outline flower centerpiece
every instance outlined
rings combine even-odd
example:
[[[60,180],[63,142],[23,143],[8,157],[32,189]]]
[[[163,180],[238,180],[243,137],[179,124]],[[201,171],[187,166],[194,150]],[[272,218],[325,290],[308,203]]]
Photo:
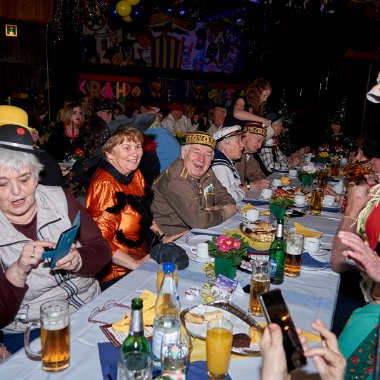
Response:
[[[269,204],[270,212],[277,220],[280,219],[284,219],[286,210],[288,207],[292,206],[294,202],[293,201],[290,197],[289,193],[282,189],[276,189],[273,194],[273,195],[269,201]]]
[[[301,170],[298,171],[298,176],[301,182],[302,186],[311,186],[314,179],[318,176],[318,172],[316,167],[314,166],[316,165],[306,165],[308,166],[303,166]]]
[[[71,157],[75,160],[80,159],[85,157],[85,154],[82,148],[78,147],[74,152]]]
[[[314,155],[313,162],[323,164],[330,162],[330,148],[328,144],[324,145],[324,144],[318,148],[318,153]]]
[[[233,279],[236,274],[237,266],[240,265],[243,256],[247,253],[248,243],[240,236],[236,234],[231,235],[221,235],[217,237],[213,237],[209,243],[209,254],[215,258],[215,276],[218,276],[218,274],[223,274]]]

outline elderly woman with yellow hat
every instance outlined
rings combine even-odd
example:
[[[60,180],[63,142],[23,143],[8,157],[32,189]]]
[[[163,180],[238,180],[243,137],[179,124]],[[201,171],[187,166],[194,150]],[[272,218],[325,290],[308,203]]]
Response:
[[[22,126],[8,124],[0,127],[0,327],[4,333],[4,343],[11,353],[22,347],[23,341],[22,334],[28,323],[39,319],[41,303],[53,299],[67,300],[73,313],[100,293],[100,286],[94,277],[111,259],[110,247],[101,234],[96,224],[83,206],[79,204],[71,194],[60,187],[39,185],[38,179],[42,166],[34,154],[32,138],[28,130]],[[80,212],[80,227],[77,238],[78,242],[73,243],[68,253],[51,268],[41,256],[46,248],[54,248],[61,233],[70,227],[79,210]]]
[[[43,166],[43,168],[40,173],[39,183],[49,186],[65,186],[64,177],[63,179],[62,173],[58,164],[48,153],[40,149],[34,144],[39,133],[34,129],[29,127],[28,120],[28,114],[22,109],[16,106],[0,105],[0,127],[9,124],[20,126],[26,128],[31,134],[34,148],[32,152],[36,156]]]

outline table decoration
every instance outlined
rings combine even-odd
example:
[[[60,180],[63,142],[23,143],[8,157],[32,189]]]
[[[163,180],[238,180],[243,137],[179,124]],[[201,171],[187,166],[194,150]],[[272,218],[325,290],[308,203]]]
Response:
[[[269,201],[269,207],[271,215],[278,220],[281,219],[283,220],[285,216],[286,210],[289,207],[293,206],[294,203],[292,199],[290,199],[289,195],[285,190],[281,189],[276,189],[273,194],[272,198]]]
[[[303,166],[301,170],[298,171],[298,177],[301,182],[302,186],[311,186],[313,182],[314,178],[316,178],[318,174],[315,165],[306,165],[308,166]]]
[[[219,274],[223,274],[229,278],[233,279],[236,275],[237,266],[240,265],[243,256],[247,254],[248,243],[240,236],[236,234],[231,235],[221,235],[217,237],[213,237],[209,245],[209,255],[215,257],[215,274],[216,278]]]

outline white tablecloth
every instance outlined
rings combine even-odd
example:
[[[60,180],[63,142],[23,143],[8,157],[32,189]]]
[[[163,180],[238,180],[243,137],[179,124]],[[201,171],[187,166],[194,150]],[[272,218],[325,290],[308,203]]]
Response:
[[[140,295],[144,288],[156,292],[156,272],[157,264],[150,260],[140,268],[125,277],[77,312],[71,318],[71,363],[69,369],[56,373],[49,373],[42,371],[40,362],[35,362],[27,358],[22,349],[0,366],[1,379],[26,379],[31,380],[54,379],[89,379],[93,380],[102,379],[102,375],[97,343],[108,341],[97,324],[88,323],[88,318],[92,310],[96,307],[102,307],[106,301],[113,300],[126,305],[130,305],[132,298]],[[296,326],[310,330],[311,321],[319,318],[331,327],[339,284],[339,276],[328,269],[316,271],[302,271],[300,277],[295,278],[285,277],[284,283],[278,287],[282,289]],[[194,300],[188,300],[185,296],[185,291],[195,284],[199,287],[206,282],[202,264],[191,262],[187,269],[179,272],[179,291],[182,309],[203,302],[200,296]],[[328,247],[334,234],[341,215],[324,212],[322,216],[313,216],[307,215],[296,220],[304,225],[320,230],[324,232],[323,238],[324,246]],[[232,378],[238,380],[246,377],[252,379],[260,379],[261,357],[249,357],[231,361],[229,372]],[[234,217],[219,226],[212,228],[208,232],[220,233],[237,227],[242,215],[238,212]],[[118,307],[102,313],[96,317],[108,322],[117,321],[126,311]],[[248,304],[248,295],[238,291],[234,297],[233,302],[246,310]],[[304,370],[297,375],[304,380],[316,372],[311,362]],[[249,274],[238,271],[237,279],[242,286],[249,284]],[[189,250],[185,235],[178,244]],[[39,344],[38,340],[31,345],[35,348]]]

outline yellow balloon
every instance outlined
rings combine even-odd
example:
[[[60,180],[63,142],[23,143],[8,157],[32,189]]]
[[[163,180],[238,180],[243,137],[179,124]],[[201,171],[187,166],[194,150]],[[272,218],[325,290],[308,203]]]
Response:
[[[131,5],[136,5],[140,3],[140,0],[125,0]]]
[[[132,6],[126,1],[124,0],[120,0],[116,5],[116,10],[119,15],[123,17],[128,16],[129,16],[132,11]]]
[[[123,19],[123,20],[127,22],[132,22],[133,20],[130,16],[126,16],[121,18]]]

